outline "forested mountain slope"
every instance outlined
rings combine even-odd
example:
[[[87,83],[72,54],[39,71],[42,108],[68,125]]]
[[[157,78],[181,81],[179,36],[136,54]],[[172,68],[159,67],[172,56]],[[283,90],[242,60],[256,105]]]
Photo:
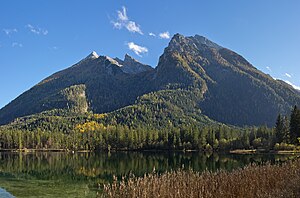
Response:
[[[125,106],[134,102],[136,98],[146,92],[147,88],[148,76],[155,70],[149,66],[140,63],[131,58],[127,55],[124,62],[124,65],[120,65],[116,60],[106,56],[99,56],[94,52],[87,57],[71,67],[52,75],[22,94],[6,106],[0,110],[0,124],[9,122],[16,118],[49,110],[56,109],[64,109],[73,113],[83,113],[90,111],[99,113],[112,111]],[[133,66],[133,71],[129,70]],[[75,99],[79,101],[74,102]]]
[[[64,114],[81,115],[87,112],[100,113],[108,113],[108,122],[115,122],[123,124],[136,126],[141,125],[152,125],[156,127],[164,126],[168,123],[175,125],[192,123],[201,124],[223,123],[240,126],[247,125],[260,125],[265,124],[270,126],[274,124],[278,113],[287,114],[294,105],[300,105],[300,94],[297,90],[282,81],[276,80],[257,69],[241,56],[234,52],[210,41],[204,37],[197,35],[190,37],[175,34],[165,49],[156,68],[145,65],[126,55],[124,60],[103,56],[99,56],[94,52],[87,57],[71,67],[52,75],[24,93],[0,110],[0,123],[4,124],[10,122],[16,118],[48,111],[62,110]]]

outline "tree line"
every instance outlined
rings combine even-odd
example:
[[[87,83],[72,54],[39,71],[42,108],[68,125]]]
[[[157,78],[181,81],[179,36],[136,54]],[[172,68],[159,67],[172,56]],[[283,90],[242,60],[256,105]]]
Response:
[[[279,114],[276,121],[275,131],[276,137],[276,141],[279,145],[283,145],[288,146],[289,144],[298,145],[300,142],[300,108],[299,110],[297,106],[295,106],[291,113],[290,117]]]
[[[226,151],[234,149],[264,149],[268,150],[277,149],[294,149],[295,145],[299,144],[300,132],[300,110],[295,106],[290,117],[278,115],[275,128],[269,128],[265,126],[255,127],[246,127],[242,128],[230,127],[226,125],[212,125],[200,126],[196,124],[189,123],[174,126],[171,121],[167,126],[158,129],[144,125],[132,126],[117,124],[107,124],[98,120],[106,116],[99,114],[95,114],[87,118],[80,117],[67,120],[59,117],[53,117],[53,119],[42,119],[41,123],[36,123],[30,127],[20,127],[0,128],[0,149],[57,149],[80,150],[150,150],[154,149],[165,150],[185,150]]]
[[[153,129],[144,127],[130,128],[128,126],[116,125],[109,125],[105,126],[94,121],[90,121],[83,124],[78,124],[73,131],[67,134],[57,131],[47,131],[39,129],[34,131],[15,129],[4,130],[0,131],[0,149],[58,149],[81,150],[150,150],[154,149],[165,150],[204,150],[209,151],[216,150],[223,151],[232,149],[255,148],[264,147],[269,149],[275,144],[274,137],[274,130],[266,127],[252,128],[244,129],[232,128],[225,126],[206,126],[201,128],[191,125],[184,125],[179,128],[170,126],[162,130]]]

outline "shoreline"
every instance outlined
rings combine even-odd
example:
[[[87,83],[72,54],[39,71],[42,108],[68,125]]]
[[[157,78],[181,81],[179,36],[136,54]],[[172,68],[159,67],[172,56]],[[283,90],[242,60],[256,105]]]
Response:
[[[272,150],[268,151],[259,149],[250,149],[248,150],[238,149],[236,150],[232,150],[228,152],[231,154],[300,154],[300,150],[277,150],[279,151]]]
[[[59,149],[28,149],[24,148],[26,149],[0,149],[0,152],[20,153],[24,153],[45,152],[55,152],[76,153],[89,153],[102,151],[109,152],[175,152],[192,153],[196,153],[196,152],[201,153],[205,153],[208,151],[192,150],[160,150],[156,149],[152,150],[151,149],[141,150],[126,150],[122,149],[118,150],[114,149],[109,151],[110,150],[79,150]],[[208,152],[217,153],[240,154],[300,154],[300,150],[290,150],[292,151],[284,150],[277,150],[279,151],[272,150],[268,151],[260,149],[235,149],[237,150],[223,151],[210,151]]]
[[[0,152],[4,152],[19,153],[26,153],[43,152],[64,152],[69,153],[69,152],[73,153],[78,152],[95,152],[91,150],[80,150],[76,151],[67,149],[0,149]]]

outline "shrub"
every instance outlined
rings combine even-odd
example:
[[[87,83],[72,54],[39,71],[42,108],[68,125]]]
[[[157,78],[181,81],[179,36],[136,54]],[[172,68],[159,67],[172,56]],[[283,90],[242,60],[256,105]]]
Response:
[[[296,146],[292,144],[282,143],[278,144],[280,143],[276,143],[274,147],[274,150],[278,150],[276,151],[281,150],[285,150],[289,151],[296,150]]]

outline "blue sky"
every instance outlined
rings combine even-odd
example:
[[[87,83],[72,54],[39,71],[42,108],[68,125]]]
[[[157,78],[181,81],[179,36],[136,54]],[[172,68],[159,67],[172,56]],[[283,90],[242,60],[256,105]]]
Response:
[[[300,0],[285,1],[281,0],[209,0],[191,0],[187,1],[175,0],[169,1],[113,0],[74,0],[70,1],[54,0],[25,0],[1,0],[0,5],[0,108],[31,87],[46,77],[75,63],[86,56],[92,51],[96,51],[100,55],[123,58],[126,52],[140,61],[151,65],[155,67],[160,56],[173,34],[178,33],[189,36],[197,34],[202,35],[223,46],[238,52],[259,69],[273,76],[290,82],[300,87]]]

